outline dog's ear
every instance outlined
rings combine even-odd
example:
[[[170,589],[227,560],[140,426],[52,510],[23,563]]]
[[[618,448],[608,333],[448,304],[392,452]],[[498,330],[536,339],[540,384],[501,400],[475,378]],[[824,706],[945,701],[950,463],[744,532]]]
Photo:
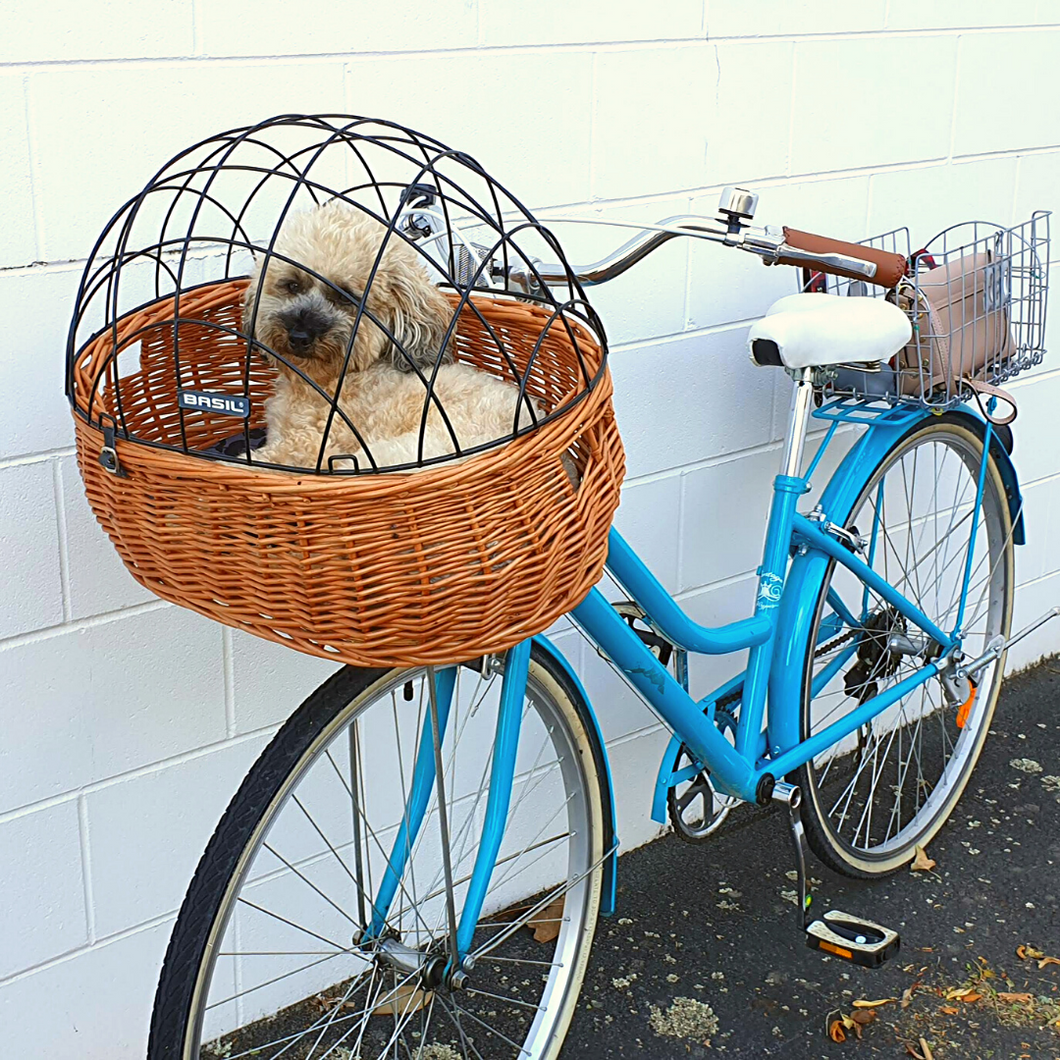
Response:
[[[442,349],[453,315],[452,307],[443,294],[431,284],[421,268],[407,269],[402,268],[395,271],[390,277],[387,304],[387,324],[397,343],[391,343],[387,356],[396,368],[405,371],[432,369],[436,363],[449,363],[453,358],[448,344]]]
[[[252,318],[261,276],[261,260],[256,255],[249,279],[249,284],[244,294],[242,304],[242,328],[244,335],[251,337]]]

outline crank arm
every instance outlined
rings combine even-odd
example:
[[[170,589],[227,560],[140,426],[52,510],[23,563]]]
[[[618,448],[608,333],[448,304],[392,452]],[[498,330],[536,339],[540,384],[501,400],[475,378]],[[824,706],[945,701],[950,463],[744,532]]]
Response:
[[[809,894],[805,858],[805,839],[801,813],[801,792],[798,786],[778,781],[774,788],[773,799],[788,806],[790,833],[795,851],[798,887],[799,921],[807,946],[865,967],[877,967],[900,951],[900,941],[897,932],[872,921],[836,910],[828,910],[818,916],[810,913],[811,898]]]

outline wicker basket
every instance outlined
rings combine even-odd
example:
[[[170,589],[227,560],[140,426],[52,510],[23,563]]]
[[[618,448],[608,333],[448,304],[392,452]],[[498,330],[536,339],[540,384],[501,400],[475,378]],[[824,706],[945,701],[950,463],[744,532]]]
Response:
[[[80,467],[91,506],[133,576],[153,592],[216,620],[315,655],[361,665],[443,664],[502,650],[543,629],[579,602],[601,575],[623,470],[623,451],[614,420],[604,350],[589,329],[569,320],[564,327],[548,327],[553,311],[509,298],[478,296],[459,315],[455,355],[482,370],[512,378],[499,350],[528,378],[527,389],[545,411],[566,410],[527,433],[479,455],[412,472],[347,475],[294,474],[195,456],[232,434],[232,418],[177,409],[179,387],[251,397],[251,426],[261,426],[260,407],[271,386],[273,370],[263,358],[251,358],[247,385],[246,341],[238,332],[244,280],[228,280],[180,292],[180,316],[205,322],[174,325],[172,296],[121,317],[80,349],[72,363],[70,385]],[[118,353],[139,343],[139,369],[118,376]],[[107,423],[115,423],[117,470],[105,450]],[[583,377],[587,368],[597,381],[586,389]],[[174,356],[174,334],[179,332],[179,359]]]

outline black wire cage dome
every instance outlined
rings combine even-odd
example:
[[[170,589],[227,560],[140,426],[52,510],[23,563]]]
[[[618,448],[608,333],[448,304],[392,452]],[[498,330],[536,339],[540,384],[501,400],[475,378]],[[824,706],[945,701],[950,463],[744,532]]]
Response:
[[[606,336],[552,233],[470,156],[425,135],[386,121],[342,115],[284,115],[208,138],[175,156],[110,220],[90,255],[80,284],[68,338],[66,392],[76,415],[115,438],[205,458],[331,474],[351,474],[418,467],[486,450],[561,415],[593,389],[606,363]],[[354,348],[359,332],[379,331],[390,363],[418,378],[422,400],[421,442],[412,460],[389,466],[375,459],[366,434],[340,401],[342,386],[356,367]],[[248,315],[242,312],[248,273],[276,271],[294,267],[350,318],[333,378],[323,384],[291,347],[272,345],[262,337],[260,291]],[[330,205],[372,225],[373,255],[357,291],[283,252],[282,232],[298,215]],[[438,368],[450,358],[468,361],[517,387],[521,414],[514,417],[511,431],[465,448],[435,390]],[[263,440],[262,405],[278,368],[301,381],[325,412],[318,453],[309,466],[255,463],[252,452]],[[373,297],[387,253],[396,246],[410,250],[435,287],[449,294],[449,316],[435,330],[437,350],[411,349],[386,314],[386,293]],[[525,358],[514,357],[504,332],[480,306],[514,300],[538,308],[533,346]],[[569,345],[577,376],[545,385],[551,365],[536,363],[549,340]],[[448,437],[450,453],[425,455],[422,439],[432,412]],[[558,261],[567,273],[566,283],[545,286],[536,267],[541,260]],[[333,435],[343,426],[356,442],[359,456],[334,452]],[[156,378],[125,378],[135,348]],[[169,403],[158,392],[163,362],[171,363]],[[598,349],[586,358],[586,334]]]
[[[66,391],[74,416],[78,461],[91,506],[133,576],[157,594],[233,626],[317,654],[363,665],[442,663],[504,649],[551,624],[582,598],[601,575],[625,462],[612,408],[605,333],[552,234],[470,156],[395,123],[342,115],[285,115],[202,140],[167,163],[109,222],[88,259],[78,292],[67,343]]]

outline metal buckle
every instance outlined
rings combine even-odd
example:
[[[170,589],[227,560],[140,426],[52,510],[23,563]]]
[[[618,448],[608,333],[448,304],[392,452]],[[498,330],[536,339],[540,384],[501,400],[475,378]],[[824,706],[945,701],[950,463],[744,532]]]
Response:
[[[116,441],[116,434],[114,426],[105,426],[103,429],[104,443],[99,455],[99,464],[107,471],[117,477],[123,478],[128,476],[122,467],[119,460],[115,445]]]

